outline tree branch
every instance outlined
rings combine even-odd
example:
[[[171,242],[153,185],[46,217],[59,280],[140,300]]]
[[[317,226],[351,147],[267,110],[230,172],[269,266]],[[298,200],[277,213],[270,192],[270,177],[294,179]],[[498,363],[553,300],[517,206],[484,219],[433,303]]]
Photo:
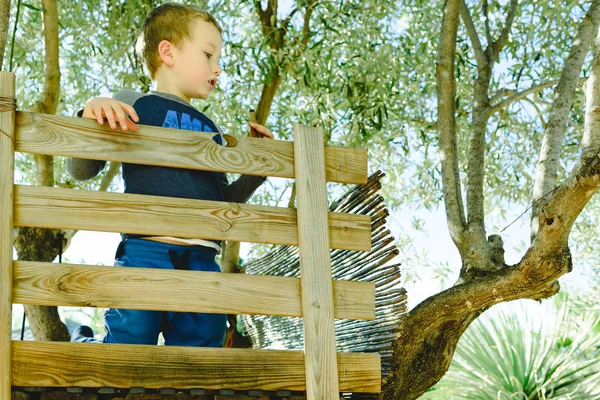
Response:
[[[484,198],[483,194],[484,188],[485,146],[485,135],[487,131],[489,100],[487,95],[491,76],[491,69],[481,69],[474,88],[474,102],[471,127],[469,135],[469,141],[467,175],[467,213],[468,229],[471,235],[470,240],[470,247],[479,248],[475,253],[481,255],[485,255],[486,237],[484,219]],[[463,261],[471,262],[468,259]]]
[[[510,33],[514,19],[516,13],[519,0],[511,0],[510,7],[506,20],[506,22],[502,30],[499,38],[494,42],[491,45],[492,50],[495,57],[493,58],[497,61],[500,53],[508,41],[508,37]]]
[[[600,146],[600,55],[600,31],[595,40],[594,55],[590,76],[586,84],[586,108],[584,126],[584,132],[582,142],[582,159],[587,160],[597,156]]]
[[[258,15],[260,20],[263,27],[268,26],[270,23],[269,18],[267,17],[266,13],[267,12],[262,9],[261,0],[255,0],[254,3],[255,9]]]
[[[55,114],[60,94],[60,78],[59,55],[58,26],[58,13],[56,0],[43,0],[44,46],[45,52],[44,56],[45,74],[45,79],[43,92],[41,98],[36,102],[32,108],[33,112],[38,113]],[[36,167],[36,177],[38,185],[47,186],[54,186],[54,160],[52,156],[44,155],[34,155]]]
[[[481,45],[465,0],[461,0],[461,12],[470,37],[476,49],[477,67],[477,78],[474,85],[473,108],[469,140],[467,175],[467,209],[468,251],[463,259],[463,268],[461,275],[469,270],[471,265],[482,265],[484,260],[489,259],[486,249],[490,246],[486,238],[484,216],[485,212],[483,195],[484,189],[485,150],[486,146],[485,139],[490,108],[489,91],[494,63],[498,60],[499,53],[506,42],[513,22],[518,0],[511,0],[511,7],[503,30],[499,40],[488,45],[485,51],[481,50]],[[493,264],[489,267],[495,268]]]
[[[303,37],[301,42],[302,46],[302,51],[306,46],[311,36],[310,25],[310,20],[317,0],[309,0],[307,4],[306,11],[304,19],[303,32]]]
[[[108,170],[104,176],[103,177],[100,184],[98,191],[107,191],[111,183],[116,175],[118,174],[121,164],[120,162],[110,162],[110,165]]]
[[[44,10],[43,15],[45,52],[44,56],[45,76],[45,82],[43,92],[41,98],[34,106],[32,111],[38,113],[55,114],[60,94],[60,71],[59,64],[58,15],[57,4],[56,0],[43,0],[42,5]]]
[[[490,100],[491,103],[497,102],[494,104],[492,104],[488,110],[488,115],[490,116],[499,111],[507,107],[513,103],[521,100],[532,94],[538,93],[544,89],[557,85],[559,82],[557,79],[552,81],[548,81],[531,87],[525,90],[518,92],[508,89],[503,89]],[[499,101],[499,99],[505,95],[509,95],[511,96],[503,100]]]
[[[283,78],[292,62],[288,60],[284,65],[277,65],[263,85],[261,97],[256,108],[256,121],[260,124],[264,124],[269,114],[274,97]],[[310,24],[310,20],[317,0],[309,0],[306,4],[306,12],[304,17],[303,36],[300,46],[292,55],[292,60],[298,58],[302,53],[311,37]],[[282,28],[277,49],[280,51],[284,49],[285,43],[284,39],[288,28]],[[296,10],[293,10],[283,23],[285,26],[286,22],[291,19]],[[275,10],[271,9],[271,12],[277,12],[276,7]],[[274,2],[275,6],[278,4]]]
[[[494,94],[490,97],[490,103],[497,103],[501,99],[507,96],[515,94],[515,90],[506,88],[501,88],[496,91],[492,93]]]
[[[560,80],[555,92],[555,99],[551,109],[547,127],[543,139],[538,164],[533,196],[534,201],[541,199],[546,193],[550,192],[556,183],[559,163],[562,152],[562,144],[566,129],[566,125],[575,91],[584,61],[590,46],[597,34],[600,21],[600,0],[594,0],[580,25],[561,75]],[[531,233],[532,237],[536,236],[538,225],[537,218],[543,203],[539,202],[534,205],[532,215]]]
[[[488,64],[488,60],[485,51],[484,51],[478,34],[475,27],[469,10],[464,0],[460,0],[460,10],[461,16],[465,24],[467,32],[472,44],[478,66],[480,68]]]
[[[484,15],[485,25],[485,30],[488,47],[493,41],[489,22],[489,7],[488,0],[484,0],[482,6],[482,10]]]
[[[275,4],[275,12],[273,8],[272,0],[268,0],[267,10],[263,10],[261,4],[261,0],[255,0],[254,5],[260,20],[262,28],[265,38],[270,38],[276,26],[275,15],[277,8],[277,4]]]
[[[4,58],[5,50],[7,42],[9,26],[10,6],[10,0],[0,0],[0,70],[2,69]]]
[[[437,122],[442,170],[443,193],[449,230],[452,239],[461,251],[464,231],[466,223],[462,198],[458,162],[456,134],[455,107],[455,85],[454,66],[456,51],[456,41],[459,18],[458,16],[462,0],[446,0],[441,30],[437,67],[437,101],[438,115]]]
[[[289,29],[289,26],[293,17],[299,10],[299,8],[295,8],[295,9],[290,12],[290,13],[285,19],[282,23],[282,28],[286,33]]]

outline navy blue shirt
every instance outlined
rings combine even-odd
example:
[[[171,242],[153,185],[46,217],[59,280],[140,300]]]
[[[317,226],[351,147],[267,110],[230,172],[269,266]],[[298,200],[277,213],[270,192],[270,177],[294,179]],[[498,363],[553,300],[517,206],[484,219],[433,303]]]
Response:
[[[265,177],[244,175],[229,185],[226,174],[217,172],[126,163],[122,164],[125,193],[129,193],[172,197],[205,200],[224,201],[244,203],[261,184],[265,181]],[[113,98],[133,106],[139,118],[139,124],[169,128],[208,132],[215,132],[213,140],[223,146],[224,140],[217,127],[208,117],[175,95],[152,91],[148,95],[128,90],[122,90],[114,94]],[[67,163],[68,172],[75,180],[85,180],[93,178],[104,168],[107,161],[72,158],[68,158]],[[82,114],[82,109],[78,114]]]

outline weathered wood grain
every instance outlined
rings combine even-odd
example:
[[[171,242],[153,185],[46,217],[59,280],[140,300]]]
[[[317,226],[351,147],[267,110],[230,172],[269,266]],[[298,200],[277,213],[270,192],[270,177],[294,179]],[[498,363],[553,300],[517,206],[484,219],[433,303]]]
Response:
[[[10,399],[11,393],[10,379],[11,369],[11,360],[10,356],[12,323],[12,299],[13,237],[12,233],[13,225],[14,157],[14,131],[15,111],[2,111],[0,115],[0,399]],[[9,72],[0,72],[0,96],[13,99],[15,95],[14,85],[15,81],[14,74]]]
[[[207,170],[245,174],[294,178],[294,154],[292,142],[244,137],[228,137],[229,147],[222,147],[211,139],[215,135],[211,133],[146,126],[141,126],[138,132],[115,130],[109,129],[108,124],[100,125],[93,119],[18,112],[16,121],[17,137],[16,150],[22,152],[67,156],[144,164]],[[367,180],[367,150],[327,146],[326,151],[326,176],[329,181],[347,183],[364,184]]]
[[[14,222],[15,226],[29,226],[155,235],[168,235],[182,237],[292,245],[298,245],[297,219],[296,211],[290,208],[272,207],[243,204],[117,193],[105,193],[80,190],[15,185],[15,201]],[[370,229],[370,217],[361,215],[337,213],[329,213],[331,248],[369,251],[371,246]]]
[[[288,278],[267,276],[142,268],[111,267],[20,261],[14,261],[13,303],[54,306],[93,307],[175,311],[286,316],[301,317],[300,278]],[[335,318],[373,320],[375,316],[375,284],[370,282],[333,281],[335,313]]]
[[[193,388],[215,389],[224,388],[238,390],[258,389],[267,390],[306,390],[303,352],[289,351],[210,348],[112,344],[14,341],[12,347],[13,364],[12,375],[12,384],[16,386],[68,387],[105,387],[126,388],[131,387],[188,389]],[[338,353],[337,358],[340,391],[349,392],[378,392],[382,388],[378,354],[352,353]]]
[[[306,360],[305,369],[308,400],[339,400],[339,393],[334,322],[334,309],[328,227],[327,218],[328,211],[324,165],[324,137],[321,129],[294,125],[294,141],[296,180],[298,211],[297,209],[302,301],[302,310],[304,321],[305,354]]]

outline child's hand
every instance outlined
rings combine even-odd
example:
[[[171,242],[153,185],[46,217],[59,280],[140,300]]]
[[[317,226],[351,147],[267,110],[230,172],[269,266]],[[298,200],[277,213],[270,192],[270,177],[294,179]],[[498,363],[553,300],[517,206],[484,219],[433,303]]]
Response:
[[[102,125],[105,117],[112,129],[117,129],[116,120],[120,123],[121,128],[124,132],[130,129],[136,132],[140,127],[134,123],[139,121],[139,118],[134,108],[128,104],[106,97],[97,97],[88,102],[85,107],[82,116],[89,118],[95,118],[100,125]],[[133,120],[132,122],[126,115],[127,113]]]
[[[253,122],[249,122],[250,130],[249,136],[259,138],[264,138],[273,139],[274,137],[270,130],[263,126],[257,123]]]

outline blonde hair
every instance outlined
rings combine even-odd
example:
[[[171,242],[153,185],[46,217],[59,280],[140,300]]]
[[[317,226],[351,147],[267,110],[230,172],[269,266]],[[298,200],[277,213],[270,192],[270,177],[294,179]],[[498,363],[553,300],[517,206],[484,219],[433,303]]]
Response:
[[[184,39],[191,38],[191,34],[193,29],[193,22],[199,19],[212,23],[219,31],[222,35],[222,30],[218,23],[211,14],[197,6],[174,3],[166,3],[155,8],[148,13],[137,39],[136,48],[137,55],[145,66],[150,78],[154,79],[156,72],[162,63],[162,61],[158,53],[158,45],[163,40],[167,40],[177,47],[181,47]]]

